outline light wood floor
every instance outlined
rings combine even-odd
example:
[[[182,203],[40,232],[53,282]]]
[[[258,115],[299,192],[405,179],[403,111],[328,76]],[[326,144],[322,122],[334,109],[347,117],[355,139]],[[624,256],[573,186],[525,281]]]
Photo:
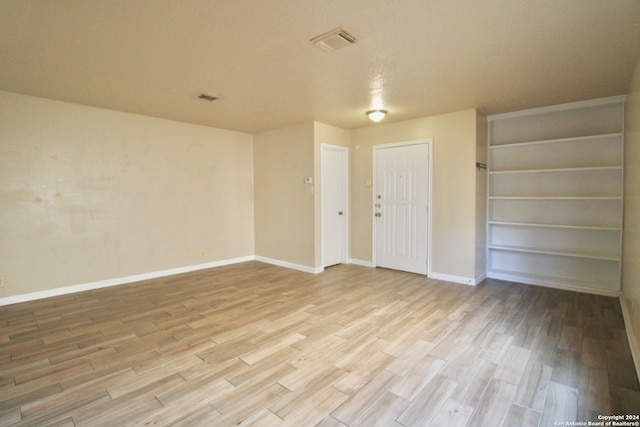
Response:
[[[553,426],[555,421],[595,421],[599,415],[640,413],[640,390],[631,359],[618,299],[489,280],[476,287],[446,283],[411,274],[349,265],[335,266],[316,276],[256,262],[250,262],[204,271],[9,306],[0,307],[0,425],[113,426],[121,425],[232,426]]]

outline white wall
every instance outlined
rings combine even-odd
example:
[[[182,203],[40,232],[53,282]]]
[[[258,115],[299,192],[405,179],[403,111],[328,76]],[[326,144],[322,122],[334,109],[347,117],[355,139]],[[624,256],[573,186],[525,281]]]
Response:
[[[253,152],[251,135],[9,93],[0,91],[0,276],[4,277],[6,286],[0,289],[0,298],[93,282],[247,256],[254,254],[253,205]]]

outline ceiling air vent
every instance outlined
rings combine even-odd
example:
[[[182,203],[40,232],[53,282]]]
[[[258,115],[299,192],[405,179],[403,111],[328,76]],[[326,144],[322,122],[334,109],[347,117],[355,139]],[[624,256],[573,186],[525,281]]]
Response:
[[[196,98],[206,101],[211,102],[216,100],[220,98],[217,96],[204,93],[202,93]]]
[[[354,44],[358,40],[344,28],[340,27],[311,39],[310,42],[321,49],[328,52],[332,52],[341,48]]]

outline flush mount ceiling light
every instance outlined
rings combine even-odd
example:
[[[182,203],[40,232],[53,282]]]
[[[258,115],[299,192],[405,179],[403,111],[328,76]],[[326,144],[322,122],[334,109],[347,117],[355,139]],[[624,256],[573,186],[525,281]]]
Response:
[[[310,40],[310,43],[327,52],[332,52],[338,49],[354,44],[357,40],[354,36],[345,29],[341,27],[335,29],[320,35]]]
[[[369,110],[366,114],[369,118],[371,120],[374,122],[378,122],[380,121],[386,116],[387,112],[386,110],[378,109],[374,110]]]

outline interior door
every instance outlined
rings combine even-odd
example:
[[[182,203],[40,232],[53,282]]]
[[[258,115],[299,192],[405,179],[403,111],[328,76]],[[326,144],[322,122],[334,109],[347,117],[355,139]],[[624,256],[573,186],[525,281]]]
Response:
[[[326,144],[321,145],[321,174],[322,235],[323,267],[347,262],[348,252],[348,214],[347,210],[348,204],[348,148]]]
[[[374,226],[375,252],[375,262],[376,266],[417,273],[426,275],[428,271],[428,238],[429,162],[430,142],[409,145],[397,145],[375,149]]]

